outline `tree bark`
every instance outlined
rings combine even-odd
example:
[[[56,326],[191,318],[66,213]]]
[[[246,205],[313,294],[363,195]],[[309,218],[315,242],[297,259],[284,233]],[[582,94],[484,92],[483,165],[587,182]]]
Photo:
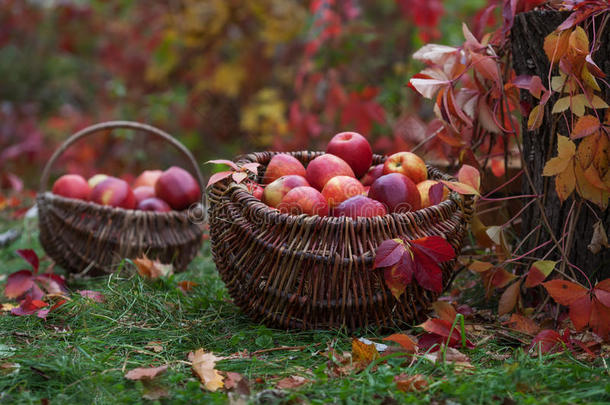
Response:
[[[522,190],[524,194],[538,194],[542,195],[545,212],[555,236],[559,240],[564,231],[564,225],[573,202],[573,197],[561,203],[555,191],[554,177],[542,177],[543,168],[547,160],[557,154],[557,133],[567,136],[569,133],[563,120],[558,120],[556,114],[551,121],[551,109],[558,96],[553,96],[545,106],[544,122],[537,131],[527,131],[527,116],[522,120],[523,148],[525,163],[532,177],[535,190],[532,190],[529,183],[524,176]],[[517,75],[539,75],[546,88],[550,88],[549,77],[549,61],[543,49],[544,38],[558,26],[570,14],[552,11],[534,11],[517,15],[511,32],[513,59],[513,67]],[[590,203],[581,206],[572,238],[572,245],[568,255],[569,261],[584,271],[592,283],[610,277],[610,249],[605,249],[594,255],[587,247],[593,235],[593,227],[600,217],[605,227],[610,225],[610,210],[601,211],[595,204]],[[520,252],[526,252],[551,239],[544,225],[538,207],[533,203],[523,214],[522,237],[526,235],[536,226],[541,225],[541,232],[534,234],[524,245]],[[610,30],[606,28],[602,34],[601,45],[592,57],[598,65],[610,78]],[[521,99],[533,107],[539,102],[526,91],[521,91]],[[607,103],[610,98],[610,89],[600,82],[603,92],[603,98]],[[538,257],[547,252],[553,246],[550,244],[535,253]],[[548,259],[559,260],[561,256],[557,248]],[[575,273],[578,279],[584,282],[584,278],[576,269]],[[568,274],[573,273],[566,267]]]

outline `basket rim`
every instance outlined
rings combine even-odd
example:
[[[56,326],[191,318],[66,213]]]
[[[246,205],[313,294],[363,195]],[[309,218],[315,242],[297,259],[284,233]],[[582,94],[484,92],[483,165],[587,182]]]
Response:
[[[337,217],[302,214],[296,215],[281,213],[275,208],[269,206],[258,199],[248,192],[245,185],[236,183],[230,176],[228,182],[219,182],[227,184],[225,192],[230,194],[233,200],[238,200],[251,213],[259,218],[272,223],[287,223],[295,221],[337,225],[347,221],[356,226],[361,223],[367,223],[373,225],[385,225],[390,220],[408,221],[412,222],[417,221],[417,216],[432,217],[442,217],[442,210],[446,209],[454,213],[461,207],[465,214],[474,202],[474,196],[462,195],[454,191],[450,191],[449,198],[436,205],[402,213],[389,213],[382,216],[353,218],[346,216]],[[298,157],[303,154],[308,154],[316,157],[326,153],[322,151],[298,151],[290,152],[271,151],[265,152],[271,156],[279,154],[287,154]],[[428,174],[432,173],[437,175],[440,179],[451,181],[456,179],[433,166],[427,164]],[[255,152],[240,156],[235,160],[239,162],[247,162],[260,163],[258,157],[261,152]],[[374,154],[373,159],[384,161],[388,156]],[[219,183],[215,183],[212,188],[218,187]]]
[[[90,209],[96,213],[103,214],[115,214],[134,217],[151,217],[162,218],[183,219],[189,216],[189,211],[193,206],[183,210],[172,210],[167,212],[149,211],[102,205],[89,201],[66,197],[55,194],[50,191],[46,191],[43,193],[38,193],[36,198],[38,202],[42,201],[52,203],[59,202],[65,205]],[[194,205],[197,207],[205,208],[203,204],[199,202]]]

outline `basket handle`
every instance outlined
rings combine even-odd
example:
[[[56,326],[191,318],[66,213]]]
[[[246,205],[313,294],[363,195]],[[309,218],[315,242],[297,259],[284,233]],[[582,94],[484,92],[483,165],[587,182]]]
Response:
[[[202,175],[194,157],[188,149],[174,137],[164,131],[149,125],[131,121],[107,121],[90,126],[83,129],[74,134],[64,141],[55,151],[45,166],[42,173],[38,192],[42,193],[46,191],[51,168],[59,157],[73,144],[82,138],[100,131],[116,129],[122,128],[143,131],[166,141],[175,147],[180,153],[186,157],[194,172],[197,180],[202,190],[204,189],[204,183]]]

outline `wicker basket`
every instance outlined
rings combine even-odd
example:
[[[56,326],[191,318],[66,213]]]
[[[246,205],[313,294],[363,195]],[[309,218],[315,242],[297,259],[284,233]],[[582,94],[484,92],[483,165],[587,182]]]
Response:
[[[385,326],[395,325],[396,321],[414,322],[421,319],[428,306],[438,295],[412,283],[398,301],[392,295],[384,283],[382,270],[372,270],[375,249],[384,240],[401,236],[411,239],[432,235],[443,235],[458,253],[472,213],[473,199],[452,192],[449,199],[435,206],[412,212],[370,218],[326,217],[281,214],[253,197],[244,187],[226,179],[208,189],[211,246],[216,265],[235,303],[253,319],[274,327],[289,329],[331,329],[344,326],[353,329],[370,325]],[[259,175],[260,180],[269,161],[278,152],[261,152],[240,157],[239,163],[257,162],[261,164]],[[452,261],[442,264],[444,287],[448,286],[454,274],[456,262]],[[290,153],[305,164],[324,153],[303,151]],[[453,179],[434,168],[428,167],[429,177],[433,179]],[[382,163],[386,158],[375,154],[373,164]]]
[[[47,254],[58,264],[70,272],[91,275],[98,275],[114,271],[124,258],[136,258],[145,254],[152,259],[157,259],[164,263],[172,263],[175,271],[182,271],[196,255],[202,243],[203,225],[188,218],[194,209],[203,212],[203,207],[199,204],[190,210],[163,212],[131,210],[100,205],[85,201],[62,197],[46,191],[51,167],[62,153],[75,142],[89,135],[120,128],[135,130],[161,138],[177,148],[189,163],[202,190],[204,186],[201,174],[195,160],[189,151],[183,145],[170,135],[149,125],[126,121],[112,121],[91,126],[80,131],[68,138],[54,153],[43,170],[37,202],[39,214],[40,241]]]

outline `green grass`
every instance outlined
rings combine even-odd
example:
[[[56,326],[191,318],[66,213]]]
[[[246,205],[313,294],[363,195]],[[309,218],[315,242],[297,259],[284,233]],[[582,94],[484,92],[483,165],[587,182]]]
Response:
[[[305,346],[302,350],[285,350],[264,352],[258,355],[219,361],[218,370],[240,372],[250,381],[252,394],[246,398],[246,403],[364,403],[368,404],[415,403],[463,404],[514,403],[610,403],[610,379],[601,359],[586,364],[566,354],[547,355],[542,358],[531,357],[520,348],[503,346],[500,339],[491,338],[474,350],[465,350],[476,368],[472,373],[458,372],[450,365],[434,365],[423,359],[411,364],[403,358],[393,358],[370,370],[338,378],[329,378],[327,358],[321,353],[330,345],[349,352],[353,336],[372,338],[388,336],[388,331],[369,330],[350,333],[343,331],[312,331],[302,332],[274,330],[251,322],[232,304],[211,260],[208,245],[204,245],[200,254],[186,272],[161,280],[144,280],[128,273],[99,278],[70,281],[70,290],[88,289],[102,292],[107,300],[102,304],[71,293],[71,300],[51,313],[45,321],[33,316],[18,317],[3,313],[0,317],[0,358],[0,364],[17,363],[19,368],[0,367],[0,403],[21,404],[40,404],[45,397],[53,404],[104,404],[149,402],[141,397],[150,389],[150,384],[127,380],[124,376],[129,369],[169,364],[169,369],[155,381],[170,394],[156,403],[229,403],[228,393],[222,390],[214,393],[204,391],[186,362],[188,352],[201,348],[221,356],[283,346]],[[9,274],[25,265],[13,252],[18,248],[34,248],[40,255],[44,254],[37,240],[35,226],[28,224],[22,238],[12,246],[0,251],[0,274]],[[428,378],[429,388],[424,392],[404,393],[397,390],[392,378],[400,373],[423,374]],[[312,382],[293,390],[273,390],[278,380],[289,375],[301,375]],[[183,279],[200,283],[186,296],[175,286]],[[145,348],[150,341],[160,341],[163,350],[158,352]],[[506,360],[495,360],[491,354],[510,354]],[[42,268],[50,263],[45,259]],[[0,228],[8,228],[6,221]]]

